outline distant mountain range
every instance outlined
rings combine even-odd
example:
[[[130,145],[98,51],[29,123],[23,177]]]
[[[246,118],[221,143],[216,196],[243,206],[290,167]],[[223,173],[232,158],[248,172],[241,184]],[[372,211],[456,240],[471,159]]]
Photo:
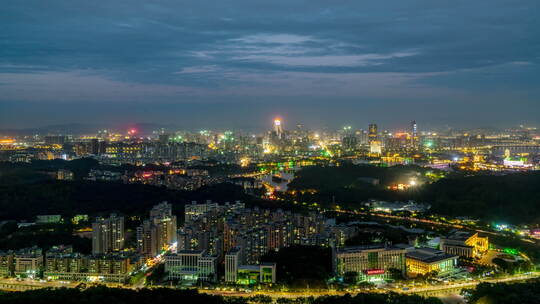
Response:
[[[136,129],[138,134],[143,135],[149,135],[153,132],[162,128],[169,131],[173,131],[177,129],[174,125],[147,123],[137,123],[122,125],[97,125],[89,124],[72,123],[68,124],[51,125],[35,128],[13,129],[0,129],[0,135],[9,136],[16,136],[33,135],[37,134],[42,135],[71,135],[94,134],[98,132],[98,130],[107,130],[117,132],[125,132],[131,129]]]

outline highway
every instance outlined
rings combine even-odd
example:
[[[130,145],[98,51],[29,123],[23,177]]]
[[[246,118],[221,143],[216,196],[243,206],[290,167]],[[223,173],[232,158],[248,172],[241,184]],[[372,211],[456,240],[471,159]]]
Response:
[[[315,297],[331,295],[339,295],[363,293],[369,292],[376,293],[393,292],[407,294],[415,294],[425,296],[443,296],[451,294],[458,294],[463,289],[472,289],[477,285],[484,282],[491,283],[499,283],[525,280],[540,277],[540,273],[531,273],[533,274],[509,277],[497,279],[488,279],[480,281],[466,282],[457,283],[453,284],[433,285],[417,287],[412,287],[407,290],[404,290],[400,288],[380,288],[360,289],[352,291],[319,290],[289,291],[291,292],[279,291],[254,291],[250,292],[219,290],[211,290],[201,289],[200,292],[210,294],[224,296],[239,296],[248,297],[258,295],[266,295],[274,298],[278,298],[282,297],[286,298],[307,297],[311,296]]]
[[[275,298],[315,297],[331,295],[339,295],[363,293],[377,293],[394,292],[406,294],[415,294],[423,296],[443,296],[451,294],[458,294],[463,289],[471,289],[483,282],[496,283],[521,281],[540,277],[540,271],[526,275],[522,275],[496,279],[487,279],[479,281],[465,282],[450,284],[431,285],[427,286],[409,287],[406,291],[401,288],[380,288],[358,289],[347,291],[325,290],[280,291],[266,290],[245,292],[241,291],[209,289],[198,289],[202,293],[224,296],[235,296],[248,297],[258,295],[266,295]],[[0,290],[17,291],[21,291],[45,288],[74,288],[80,285],[80,282],[45,281],[31,280],[0,279]],[[138,286],[115,284],[104,284],[109,287],[137,289],[143,286]],[[96,284],[89,284],[86,286],[93,286]]]
[[[378,213],[373,213],[358,211],[342,210],[338,210],[326,209],[325,212],[335,212],[347,214],[358,215],[367,215],[381,218],[385,218],[398,220],[402,220],[411,222],[415,222],[453,228],[458,229],[463,229],[472,230],[483,234],[487,234],[501,236],[507,236],[503,233],[494,231],[490,231],[467,226],[463,225],[447,223],[426,219],[411,217],[403,217],[394,215]],[[530,239],[519,238],[520,241],[534,244],[538,243]]]

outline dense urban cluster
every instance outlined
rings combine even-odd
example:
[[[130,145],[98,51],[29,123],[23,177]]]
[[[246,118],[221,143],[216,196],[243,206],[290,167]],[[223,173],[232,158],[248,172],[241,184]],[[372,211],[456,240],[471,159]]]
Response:
[[[0,141],[0,176],[5,190],[0,201],[8,212],[0,212],[0,276],[0,288],[10,290],[68,287],[86,288],[98,284],[127,288],[155,286],[185,289],[196,288],[203,292],[225,296],[252,295],[235,301],[258,304],[253,292],[305,294],[310,292],[331,293],[385,293],[407,297],[411,294],[426,296],[461,293],[467,297],[478,283],[528,280],[537,277],[539,227],[533,211],[528,215],[518,210],[533,210],[540,141],[537,129],[523,127],[498,132],[490,130],[453,131],[420,131],[413,120],[409,130],[398,132],[381,131],[376,124],[370,124],[366,131],[346,127],[335,132],[309,130],[300,125],[292,130],[285,130],[283,121],[277,119],[268,133],[247,135],[240,132],[175,132],[159,130],[147,134],[132,128],[125,134],[103,131],[93,135],[7,136]],[[495,190],[519,184],[523,191],[514,198],[527,197],[509,209],[500,201],[507,197]],[[484,187],[463,193],[461,186],[472,187],[470,183]],[[469,210],[455,210],[460,204],[469,206]],[[22,210],[32,205],[32,213]],[[471,204],[471,195],[479,198]]]
[[[358,246],[345,246],[345,242],[370,229],[360,227],[354,222],[336,224],[336,220],[327,218],[319,213],[311,212],[304,214],[289,211],[248,208],[241,202],[220,204],[210,201],[200,204],[193,202],[185,206],[183,225],[178,228],[176,215],[173,215],[171,203],[164,202],[156,205],[150,210],[148,219],[144,219],[136,229],[136,245],[134,249],[126,245],[125,217],[113,214],[106,218],[97,217],[91,226],[92,254],[88,255],[74,252],[72,246],[57,245],[43,252],[41,248],[7,251],[1,254],[0,273],[4,276],[43,278],[49,280],[130,283],[130,277],[164,262],[167,280],[172,280],[184,285],[205,282],[247,285],[276,283],[276,263],[263,263],[263,257],[269,252],[292,246],[318,246],[332,248],[333,281],[355,283],[364,281],[374,282],[412,277],[419,275],[448,276],[457,275],[463,271],[458,265],[458,258],[481,258],[488,250],[488,238],[464,231],[457,231],[440,239],[420,245],[414,233],[409,244],[382,242]],[[41,223],[49,223],[61,220],[60,216],[38,216]],[[80,215],[77,219],[88,218]]]
[[[157,163],[194,162],[211,159],[223,162],[244,164],[285,158],[299,159],[314,157],[351,157],[360,162],[391,165],[418,163],[443,168],[454,165],[473,170],[511,171],[532,169],[538,166],[540,147],[540,134],[536,128],[524,127],[499,131],[494,129],[448,130],[420,130],[416,121],[412,121],[409,128],[393,131],[382,129],[376,124],[369,124],[367,129],[353,129],[350,125],[336,131],[322,130],[311,130],[300,124],[286,130],[284,121],[276,118],[270,131],[258,134],[239,131],[216,131],[204,130],[197,132],[164,130],[140,130],[133,128],[124,133],[110,130],[102,130],[94,134],[73,135],[66,131],[54,131],[47,135],[22,135],[0,138],[0,160],[29,161],[33,159],[69,159],[91,156],[106,164],[136,163],[140,164]],[[148,178],[154,175],[141,173],[137,176],[127,176],[128,179]],[[96,172],[94,179],[107,178],[103,172]],[[168,170],[157,175],[177,174],[181,172]]]

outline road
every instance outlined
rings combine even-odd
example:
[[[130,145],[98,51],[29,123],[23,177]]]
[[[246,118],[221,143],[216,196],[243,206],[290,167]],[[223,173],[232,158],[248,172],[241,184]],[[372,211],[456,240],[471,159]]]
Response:
[[[458,229],[466,229],[475,231],[479,233],[500,236],[507,236],[503,233],[494,231],[490,231],[467,226],[463,225],[440,222],[432,220],[412,217],[403,217],[394,215],[377,213],[373,213],[357,211],[342,210],[338,210],[326,209],[325,212],[335,212],[347,214],[358,215],[367,215],[376,217],[407,221],[434,225],[439,226],[448,227]],[[534,244],[538,243],[530,239],[519,238],[520,241],[529,243]]]
[[[405,291],[401,289],[393,288],[363,289],[352,291],[318,290],[300,291],[295,292],[273,291],[255,291],[249,292],[199,289],[201,293],[224,296],[239,296],[246,297],[258,295],[266,295],[275,298],[281,298],[279,297],[289,298],[306,297],[311,296],[316,297],[330,295],[335,295],[356,294],[362,292],[382,293],[387,292],[395,292],[407,294],[415,294],[427,296],[441,296],[451,294],[459,294],[460,289],[473,288],[481,282],[497,283],[517,281],[540,277],[540,272],[525,275],[515,276],[497,279],[488,279],[480,281],[430,286],[413,287]],[[46,282],[27,280],[18,281],[14,279],[0,279],[0,289],[12,291],[20,291],[43,288],[76,288],[81,282],[64,282],[54,281]],[[109,287],[127,288],[136,289],[141,287],[116,284],[105,284]]]
[[[525,280],[540,277],[540,273],[533,273],[529,275],[523,275],[497,279],[488,279],[480,281],[459,283],[420,287],[413,287],[406,291],[401,289],[393,288],[366,289],[357,291],[334,291],[330,290],[326,291],[316,291],[312,290],[308,291],[291,292],[275,291],[261,291],[247,292],[215,290],[200,290],[200,292],[209,294],[225,296],[243,296],[245,297],[257,295],[266,295],[275,298],[283,297],[287,298],[306,297],[311,296],[316,297],[330,295],[336,295],[355,294],[363,292],[372,292],[376,293],[393,292],[408,294],[414,294],[434,296],[439,296],[446,295],[450,293],[459,293],[459,290],[473,288],[477,285],[484,282],[493,283],[499,283]]]
[[[516,281],[521,281],[529,279],[536,278],[540,277],[540,273],[531,273],[533,274],[515,276],[497,279],[487,279],[480,281],[458,283],[454,284],[450,284],[431,286],[416,288],[406,291],[395,290],[393,291],[409,294],[421,294],[444,295],[446,290],[451,290],[472,289],[477,285],[481,283],[500,283]]]

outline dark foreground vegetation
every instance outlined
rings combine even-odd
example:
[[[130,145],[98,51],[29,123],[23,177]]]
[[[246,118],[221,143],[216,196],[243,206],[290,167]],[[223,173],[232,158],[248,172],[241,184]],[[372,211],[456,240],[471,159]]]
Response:
[[[493,304],[535,304],[540,303],[540,280],[536,279],[523,283],[508,284],[504,283],[490,284],[492,283],[481,283],[475,289],[471,291],[467,298],[468,298],[469,303],[476,304],[486,303]]]
[[[267,296],[239,297],[224,297],[201,294],[193,290],[178,290],[162,288],[158,289],[145,289],[137,290],[100,287],[93,287],[85,290],[73,289],[44,289],[31,291],[7,293],[0,295],[0,304],[21,304],[25,303],[40,304],[58,303],[67,304],[101,304],[105,303],[126,304],[150,303],[155,304],[167,303],[204,304],[267,304],[272,303],[273,299]],[[359,294],[355,296],[326,296],[315,298],[311,297],[294,299],[282,298],[277,299],[274,303],[285,304],[390,304],[441,304],[442,302],[434,297],[425,299],[419,296],[410,296],[391,293],[385,294]]]

